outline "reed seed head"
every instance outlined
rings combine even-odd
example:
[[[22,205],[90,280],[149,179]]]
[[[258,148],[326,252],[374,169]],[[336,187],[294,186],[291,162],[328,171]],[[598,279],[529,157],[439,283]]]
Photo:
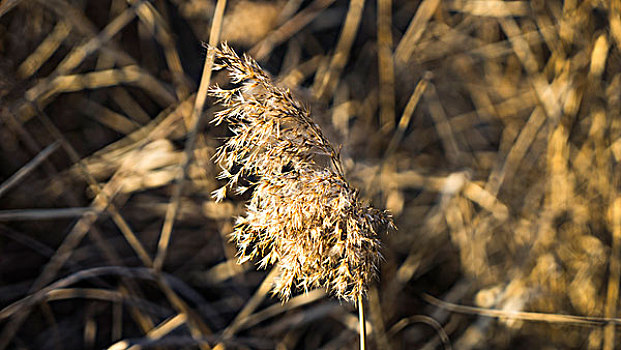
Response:
[[[238,218],[231,238],[237,243],[239,264],[258,257],[260,267],[276,264],[279,274],[274,283],[273,292],[286,301],[297,288],[303,291],[323,287],[339,298],[355,303],[358,296],[364,294],[369,283],[375,275],[381,257],[379,235],[393,225],[389,213],[362,204],[357,193],[345,178],[339,154],[311,118],[308,110],[288,90],[277,87],[253,59],[245,55],[241,58],[224,43],[220,48],[211,48],[215,53],[214,69],[228,69],[234,87],[226,90],[214,85],[209,93],[226,108],[215,114],[214,123],[227,123],[233,134],[218,150],[215,156],[216,161],[222,168],[221,178],[229,180],[226,185],[212,194],[218,200],[222,200],[229,189],[238,193],[251,192],[245,215]]]

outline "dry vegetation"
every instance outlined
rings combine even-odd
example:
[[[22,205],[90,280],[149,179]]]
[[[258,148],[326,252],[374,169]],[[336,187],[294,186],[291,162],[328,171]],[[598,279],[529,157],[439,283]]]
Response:
[[[232,238],[238,248],[238,265],[260,257],[259,268],[276,265],[273,292],[286,302],[297,289],[306,293],[314,289],[323,288],[341,299],[354,303],[367,293],[368,287],[375,277],[381,259],[380,238],[393,225],[389,213],[361,204],[357,191],[352,188],[345,177],[340,155],[310,116],[308,110],[287,90],[275,86],[272,80],[253,59],[247,56],[241,58],[226,43],[221,49],[213,48],[216,61],[214,69],[226,68],[237,87],[225,90],[216,85],[209,91],[225,108],[215,114],[213,121],[216,125],[227,121],[233,134],[217,151],[214,158],[223,170],[219,177],[228,180],[227,184],[211,193],[218,203],[222,201],[232,189],[238,196],[251,191],[251,197],[245,209],[245,214],[237,219]],[[328,164],[322,167],[320,161],[326,157]]]
[[[451,346],[457,349],[614,349],[620,341],[618,312],[621,269],[621,1],[365,0],[222,1],[218,0],[0,0],[0,349],[200,348],[205,349],[355,349],[358,345],[356,309],[316,288],[301,294],[305,287],[327,285],[325,281],[297,286],[286,304],[269,296],[277,271],[255,270],[260,258],[237,265],[237,248],[230,238],[237,217],[269,214],[270,206],[248,211],[244,203],[255,196],[279,202],[278,193],[232,192],[220,203],[211,199],[211,193],[225,185],[213,156],[233,133],[224,125],[210,124],[222,107],[205,92],[214,82],[229,90],[228,74],[211,73],[212,57],[202,45],[226,40],[238,52],[248,52],[281,85],[311,108],[301,139],[315,137],[314,122],[323,128],[319,144],[343,145],[319,154],[303,147],[296,156],[314,158],[309,174],[348,180],[359,194],[348,189],[360,212],[372,207],[390,209],[398,230],[382,237],[379,277],[367,293],[368,346],[374,349],[431,349]],[[276,158],[279,164],[264,163],[260,169],[291,168],[290,159]],[[229,174],[237,173],[245,156],[230,158]],[[332,172],[324,169],[337,152],[341,157]],[[322,188],[314,187],[299,195],[315,198]],[[336,210],[321,208],[315,215],[337,215]],[[299,223],[279,220],[277,225],[299,228]]]

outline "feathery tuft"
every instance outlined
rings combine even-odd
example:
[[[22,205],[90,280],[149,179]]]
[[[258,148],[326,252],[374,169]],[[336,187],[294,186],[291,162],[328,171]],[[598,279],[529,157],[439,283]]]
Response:
[[[241,59],[228,45],[222,44],[221,49],[213,48],[216,60],[215,69],[227,68],[235,87],[226,90],[214,85],[209,92],[225,109],[217,113],[213,123],[228,123],[234,134],[218,150],[214,158],[223,169],[221,177],[228,180],[228,185],[214,192],[216,200],[223,200],[228,188],[237,192],[252,190],[245,216],[238,218],[232,238],[237,243],[239,263],[260,257],[259,267],[276,264],[280,272],[274,283],[273,291],[286,301],[295,289],[307,290],[323,287],[339,298],[355,303],[358,296],[364,294],[369,283],[376,274],[376,269],[381,257],[379,235],[393,225],[389,213],[361,204],[357,193],[345,179],[339,154],[322,133],[318,125],[313,122],[308,111],[288,90],[277,87],[253,59],[245,55]],[[329,163],[326,167],[318,164],[319,157],[328,157]],[[242,182],[251,184],[249,189]]]

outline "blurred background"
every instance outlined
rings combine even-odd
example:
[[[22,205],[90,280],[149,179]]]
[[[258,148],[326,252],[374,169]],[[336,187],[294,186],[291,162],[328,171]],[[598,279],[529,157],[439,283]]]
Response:
[[[227,134],[227,127],[208,124],[217,106],[208,99],[197,129],[192,112],[207,52],[202,42],[214,41],[227,41],[238,52],[251,54],[282,86],[290,88],[311,108],[313,116],[342,153],[348,177],[368,203],[392,211],[398,230],[385,236],[380,277],[367,296],[368,346],[372,349],[542,349],[614,349],[621,338],[616,328],[621,268],[621,1],[366,0],[219,1],[199,0],[1,0],[0,9],[0,349],[196,349],[357,349],[357,310],[318,291],[298,295],[285,305],[269,295],[269,271],[256,271],[253,261],[239,266],[229,239],[234,217],[243,213],[245,196],[214,203],[209,193],[221,186],[211,156]],[[226,74],[214,73],[210,83],[227,84]]]

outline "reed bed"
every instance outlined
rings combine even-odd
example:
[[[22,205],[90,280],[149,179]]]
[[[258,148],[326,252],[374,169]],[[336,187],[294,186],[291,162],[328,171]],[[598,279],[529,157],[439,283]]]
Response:
[[[140,349],[144,348],[259,349],[358,349],[358,314],[352,300],[364,293],[368,349],[615,349],[620,342],[618,313],[621,272],[621,5],[618,1],[320,0],[299,1],[199,0],[2,0],[0,4],[0,349]],[[213,122],[231,115],[217,101],[229,108],[251,108],[254,101],[282,119],[283,135],[260,138],[279,128],[252,129],[263,145],[247,144],[244,153],[230,153],[248,125]],[[271,82],[259,92],[239,91],[233,104],[228,73],[215,71],[226,60],[264,67],[253,83]],[[333,279],[343,252],[368,247],[352,255],[363,260],[352,280]],[[318,240],[326,230],[354,232],[357,226],[363,243]],[[225,179],[244,174],[222,198],[221,164],[226,170]],[[230,51],[207,50],[224,42],[250,59],[235,61]],[[297,251],[288,262],[298,279],[283,273],[284,251]],[[344,231],[344,217],[368,218],[354,225]],[[296,231],[311,238],[300,243],[286,234]],[[310,271],[297,264],[306,259],[322,268]],[[280,240],[252,241],[268,231]],[[284,302],[270,296],[275,282]],[[398,229],[384,234],[390,216]],[[290,105],[271,104],[275,96]],[[258,149],[277,152],[257,154]]]

